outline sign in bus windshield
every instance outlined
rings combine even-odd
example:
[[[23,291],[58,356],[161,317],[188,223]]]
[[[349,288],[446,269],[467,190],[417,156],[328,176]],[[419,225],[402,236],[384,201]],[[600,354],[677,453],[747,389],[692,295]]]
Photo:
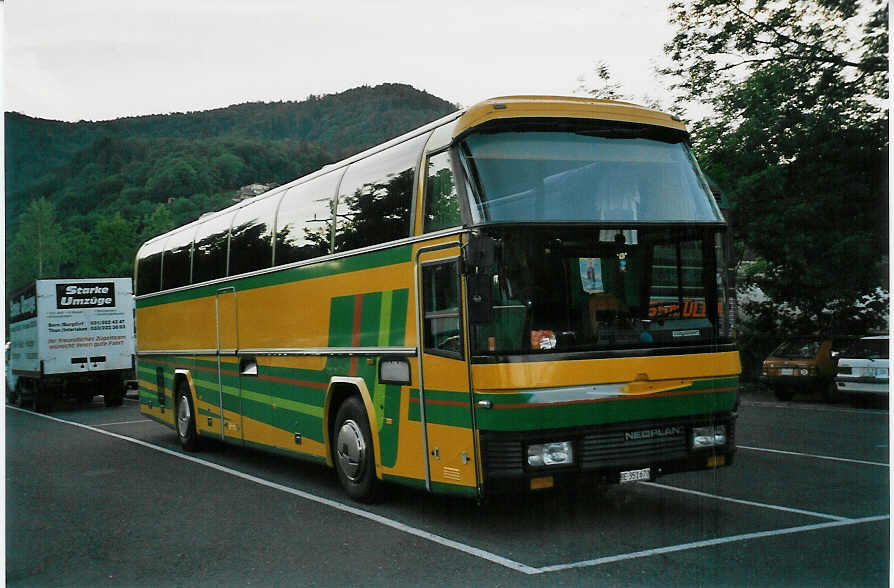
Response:
[[[716,242],[716,232],[710,229],[672,228],[605,229],[569,226],[533,227],[494,226],[486,232],[499,245],[489,279],[471,282],[472,296],[493,297],[489,320],[472,325],[479,354],[522,354],[546,351],[594,351],[704,343],[720,336],[724,306],[717,276],[723,267],[722,252]],[[483,286],[492,292],[475,291]]]

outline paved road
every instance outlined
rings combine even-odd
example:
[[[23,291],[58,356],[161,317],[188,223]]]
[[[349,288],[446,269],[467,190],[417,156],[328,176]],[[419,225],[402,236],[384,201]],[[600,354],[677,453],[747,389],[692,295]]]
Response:
[[[298,461],[214,443],[200,454],[183,454],[172,430],[142,418],[132,398],[119,408],[105,408],[100,401],[85,407],[66,406],[46,416],[6,407],[6,581],[9,586],[201,586],[284,585],[337,586],[361,584],[470,586],[571,585],[691,586],[712,584],[750,586],[887,585],[889,577],[889,432],[887,411],[823,405],[806,398],[783,404],[759,393],[745,396],[738,424],[736,465],[718,471],[672,475],[654,482],[509,497],[486,505],[394,487],[386,503],[367,508],[350,502],[342,494],[330,470]]]

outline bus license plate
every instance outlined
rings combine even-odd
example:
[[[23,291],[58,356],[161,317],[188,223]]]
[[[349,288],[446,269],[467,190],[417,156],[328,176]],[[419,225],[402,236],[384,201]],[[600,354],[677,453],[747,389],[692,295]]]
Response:
[[[620,484],[639,481],[646,481],[650,480],[650,468],[645,468],[643,469],[624,471],[620,472]]]

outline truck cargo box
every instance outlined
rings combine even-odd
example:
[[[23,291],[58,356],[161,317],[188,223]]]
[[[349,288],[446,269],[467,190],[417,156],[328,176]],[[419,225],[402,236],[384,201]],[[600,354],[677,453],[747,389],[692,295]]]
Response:
[[[9,358],[12,375],[16,376],[16,386],[11,395],[20,402],[27,396],[37,399],[42,395],[45,401],[50,401],[60,394],[76,391],[82,397],[94,393],[106,395],[107,404],[120,404],[119,390],[123,394],[123,383],[132,371],[135,346],[134,327],[134,305],[131,278],[98,278],[94,279],[50,279],[40,280],[11,296],[7,306],[11,348]],[[86,390],[77,384],[94,387]]]

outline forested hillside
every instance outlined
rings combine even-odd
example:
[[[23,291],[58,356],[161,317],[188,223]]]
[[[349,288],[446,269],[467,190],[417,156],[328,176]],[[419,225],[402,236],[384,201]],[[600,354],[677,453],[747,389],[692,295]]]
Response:
[[[5,113],[7,291],[37,277],[128,275],[137,246],[146,238],[231,203],[238,188],[251,183],[281,184],[456,110],[457,106],[406,85],[387,84],[374,87],[360,87],[335,95],[313,96],[302,102],[248,103],[210,111],[136,117],[108,121],[68,123],[31,118],[17,113]]]

